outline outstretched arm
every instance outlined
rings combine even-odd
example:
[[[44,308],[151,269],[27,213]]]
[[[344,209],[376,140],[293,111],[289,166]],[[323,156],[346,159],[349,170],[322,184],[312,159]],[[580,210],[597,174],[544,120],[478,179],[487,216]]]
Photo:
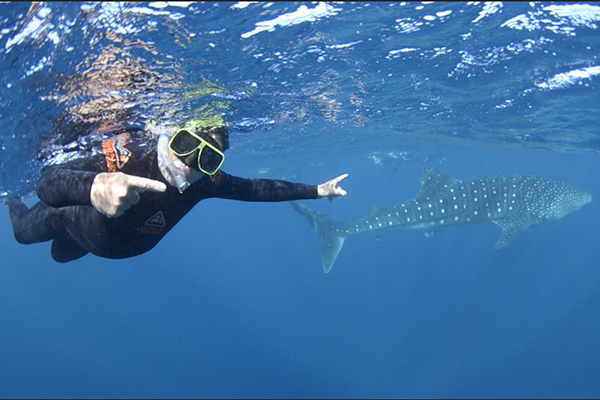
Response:
[[[219,176],[215,181],[214,192],[214,197],[224,198],[247,201],[274,202],[307,199],[315,199],[325,197],[332,199],[338,196],[345,196],[346,192],[342,188],[338,186],[339,182],[347,177],[347,173],[317,186],[270,179],[247,179],[234,176],[225,173],[221,171]]]

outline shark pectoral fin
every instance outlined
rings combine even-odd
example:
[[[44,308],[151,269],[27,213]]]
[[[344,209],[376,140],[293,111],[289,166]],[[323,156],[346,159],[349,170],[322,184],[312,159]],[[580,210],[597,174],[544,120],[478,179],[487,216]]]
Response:
[[[502,232],[501,236],[496,243],[495,246],[496,249],[500,249],[506,247],[521,235],[528,227],[534,223],[527,216],[523,215],[519,215],[499,220],[493,220],[492,222],[498,225],[502,228]]]

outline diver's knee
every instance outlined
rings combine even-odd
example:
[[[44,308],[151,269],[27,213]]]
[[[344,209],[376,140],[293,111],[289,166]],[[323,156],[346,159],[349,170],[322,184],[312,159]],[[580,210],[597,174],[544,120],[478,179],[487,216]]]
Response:
[[[29,240],[28,236],[24,234],[19,230],[14,230],[14,237],[16,241],[20,244],[29,244],[34,243],[30,240]]]
[[[11,197],[8,201],[7,205],[8,205],[10,219],[14,222],[16,220],[20,218],[29,211],[26,205],[17,197]]]

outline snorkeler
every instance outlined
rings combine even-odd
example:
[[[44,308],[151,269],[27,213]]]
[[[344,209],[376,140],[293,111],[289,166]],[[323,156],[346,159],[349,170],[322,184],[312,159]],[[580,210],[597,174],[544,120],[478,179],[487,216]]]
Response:
[[[17,198],[10,199],[8,204],[15,237],[18,242],[24,244],[52,241],[51,252],[52,258],[59,263],[73,261],[89,253],[106,258],[119,259],[140,255],[150,250],[200,201],[207,198],[221,198],[247,201],[272,202],[305,199],[332,198],[348,194],[338,184],[349,175],[345,174],[317,186],[269,179],[246,179],[227,174],[221,168],[225,160],[225,152],[229,147],[228,130],[221,117],[208,120],[193,120],[170,134],[165,128],[159,135],[156,145],[149,146],[143,135],[135,135],[136,131],[125,131],[102,142],[102,153],[57,166],[45,167],[38,183],[37,192],[40,201],[30,209]]]

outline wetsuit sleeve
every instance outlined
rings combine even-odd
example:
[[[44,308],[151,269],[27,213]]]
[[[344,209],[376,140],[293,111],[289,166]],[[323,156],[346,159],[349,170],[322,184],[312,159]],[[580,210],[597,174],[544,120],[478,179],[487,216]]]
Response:
[[[221,171],[215,182],[214,191],[215,189],[214,197],[246,201],[269,202],[285,201],[307,199],[315,199],[318,197],[317,190],[317,186],[270,179],[247,179],[230,175]]]
[[[98,155],[87,159],[77,160],[63,165],[47,167],[43,170],[37,188],[38,197],[45,203],[53,207],[60,207],[76,205],[91,205],[91,201],[90,196],[92,184],[95,177],[98,173],[107,171],[103,155]]]

